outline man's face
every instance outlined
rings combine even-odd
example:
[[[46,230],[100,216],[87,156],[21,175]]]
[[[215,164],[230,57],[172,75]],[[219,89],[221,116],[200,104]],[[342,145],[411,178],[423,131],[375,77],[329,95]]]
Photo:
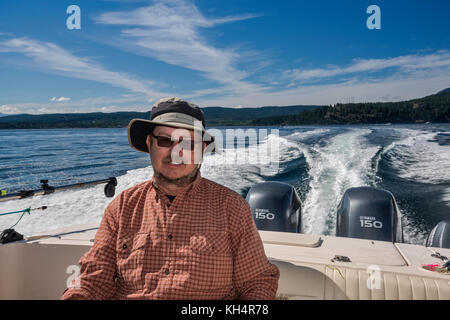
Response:
[[[151,160],[154,171],[162,175],[168,180],[176,180],[189,175],[195,170],[197,169],[199,160],[202,154],[202,150],[206,147],[205,143],[201,144],[201,136],[195,136],[197,142],[193,148],[182,143],[176,142],[169,146],[164,146],[164,143],[158,142],[157,137],[165,137],[177,141],[181,139],[185,142],[188,140],[194,141],[194,130],[189,130],[163,126],[157,126],[153,129],[152,135],[148,135],[146,141],[148,149],[150,152]]]

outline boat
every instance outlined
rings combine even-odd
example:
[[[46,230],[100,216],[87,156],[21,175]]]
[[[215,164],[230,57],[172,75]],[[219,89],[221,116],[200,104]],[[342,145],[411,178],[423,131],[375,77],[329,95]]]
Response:
[[[286,300],[450,300],[450,275],[449,268],[450,246],[450,220],[441,221],[431,232],[425,245],[404,244],[400,213],[394,197],[389,191],[371,187],[350,188],[345,192],[337,209],[336,235],[301,234],[301,202],[295,188],[285,183],[272,181],[258,184],[249,189],[246,199],[250,204],[268,259],[279,267],[280,275],[277,299]],[[33,235],[21,240],[0,244],[0,258],[2,265],[0,272],[0,299],[59,299],[65,289],[73,283],[79,258],[92,247],[98,225],[88,224],[68,227]],[[110,180],[108,190],[111,197],[114,181]],[[31,196],[25,193],[21,196]]]

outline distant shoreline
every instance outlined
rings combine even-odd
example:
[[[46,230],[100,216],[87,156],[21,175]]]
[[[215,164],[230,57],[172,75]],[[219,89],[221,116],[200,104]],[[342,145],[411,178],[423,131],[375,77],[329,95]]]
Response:
[[[358,103],[337,104],[328,106],[310,105],[282,106],[268,106],[257,108],[239,108],[207,107],[202,109],[204,113],[206,122],[209,127],[221,127],[236,126],[245,127],[315,125],[325,126],[330,125],[366,125],[377,124],[381,125],[396,124],[450,123],[450,90],[445,89],[439,93],[418,99],[396,102]],[[129,122],[134,118],[150,119],[150,112],[126,112],[104,113],[96,112],[94,113],[52,114],[34,115],[25,114],[0,117],[0,129],[55,129],[84,128],[126,128]]]
[[[230,128],[234,127],[238,128],[247,127],[251,128],[256,127],[275,127],[279,128],[302,127],[328,127],[351,126],[393,126],[406,125],[411,126],[418,125],[416,126],[435,125],[446,125],[450,124],[450,122],[423,123],[422,123],[406,123],[363,123],[341,124],[311,124],[289,125],[234,125],[212,126],[207,126],[206,129],[219,128]],[[23,130],[58,130],[81,129],[127,129],[127,127],[57,127],[50,127],[46,128],[0,128],[0,131],[5,131],[12,130],[10,131]]]

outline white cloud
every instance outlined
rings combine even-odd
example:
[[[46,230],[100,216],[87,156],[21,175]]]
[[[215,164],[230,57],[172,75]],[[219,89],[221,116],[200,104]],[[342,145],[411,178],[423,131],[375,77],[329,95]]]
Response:
[[[72,98],[64,97],[53,97],[49,100],[55,102],[61,102],[70,101],[71,99]]]
[[[97,112],[102,108],[106,109],[102,109],[109,112],[118,111],[141,111],[146,112],[151,109],[152,105],[146,101],[146,96],[141,94],[125,94],[117,97],[109,96],[88,97],[83,99],[66,101],[62,104],[58,104],[46,102],[40,102],[36,101],[23,103],[9,104],[0,106],[0,113],[26,113],[30,114],[57,113],[78,113]],[[111,109],[113,107],[116,109]]]
[[[219,24],[245,20],[257,17],[257,15],[242,15],[219,18],[206,18],[193,3],[181,0],[173,0],[171,1],[155,1],[152,5],[125,12],[111,12],[102,14],[95,20],[100,24],[125,26],[121,34],[124,44],[119,45],[141,55],[148,56],[166,63],[202,72],[205,77],[225,86],[225,90],[240,91],[242,86],[252,90],[260,90],[259,86],[243,81],[249,74],[235,66],[241,55],[230,49],[221,49],[208,44],[207,40],[200,35],[200,28],[211,28]]]
[[[37,113],[40,114],[56,113],[61,113],[61,111],[56,112],[51,110],[52,109],[49,109],[45,107],[37,109]]]
[[[222,23],[250,19],[257,15],[250,15],[220,18],[206,18],[193,3],[180,0],[173,1],[154,1],[151,5],[127,12],[111,12],[100,15],[96,20],[102,24],[123,26],[120,45],[138,54],[151,57],[164,62],[202,72],[203,77],[216,81],[216,86],[201,88],[182,96],[203,105],[246,106],[297,104],[333,104],[339,101],[376,101],[385,100],[389,97],[400,100],[434,93],[442,87],[448,86],[444,79],[448,79],[450,64],[450,51],[444,50],[429,54],[414,54],[378,59],[359,58],[351,60],[349,65],[329,65],[322,68],[292,69],[262,76],[257,83],[247,80],[252,73],[248,65],[243,69],[238,67],[238,63],[242,64],[242,59],[248,55],[233,49],[219,48],[209,43],[201,34],[202,28],[212,28]],[[296,57],[295,64],[304,63],[303,57]]]
[[[424,71],[408,77],[391,77],[376,81],[356,81],[350,80],[343,83],[320,85],[301,86],[269,92],[260,92],[256,93],[249,91],[240,95],[231,94],[224,96],[216,95],[211,98],[199,97],[195,98],[182,96],[203,107],[209,106],[240,107],[257,107],[265,105],[291,105],[298,104],[327,105],[339,102],[343,103],[352,102],[398,101],[419,98],[436,93],[440,90],[450,86],[450,73],[434,75]],[[65,112],[69,113],[78,112],[93,112],[138,111],[145,112],[150,110],[151,106],[142,95],[134,95],[123,97],[91,97],[76,101],[72,100],[64,104],[64,108],[50,107],[46,104],[33,102],[17,104],[0,105],[0,113],[29,113],[33,114]]]
[[[171,64],[200,72],[206,78],[215,81],[214,85],[197,89],[188,94],[160,92],[151,88],[168,86],[145,79],[140,79],[125,73],[111,71],[92,59],[76,56],[56,44],[25,38],[17,38],[0,42],[0,52],[18,53],[28,58],[33,64],[47,72],[105,83],[132,91],[118,98],[114,97],[88,98],[76,101],[63,97],[52,97],[51,102],[64,102],[65,112],[86,112],[98,110],[150,110],[152,102],[162,97],[180,96],[203,106],[246,106],[308,104],[333,104],[337,102],[403,100],[420,97],[434,93],[450,85],[450,50],[443,50],[432,53],[412,54],[379,59],[357,58],[344,65],[325,65],[313,68],[294,68],[265,75],[254,82],[248,80],[253,73],[267,67],[268,63],[260,62],[257,68],[241,63],[247,58],[257,60],[259,55],[228,48],[220,48],[211,44],[201,33],[202,28],[212,28],[220,24],[252,19],[258,15],[241,15],[213,18],[205,17],[193,3],[181,0],[153,1],[152,5],[125,12],[109,12],[96,17],[97,23],[122,27],[121,33],[115,37],[117,47]],[[22,112],[30,110],[37,112],[49,109],[56,113],[56,108],[43,104],[26,103],[6,106]],[[298,57],[294,62],[298,65],[304,63],[304,58]]]
[[[5,104],[0,106],[0,113],[7,114],[15,114],[19,113],[19,109],[13,106],[7,105]]]
[[[115,105],[106,105],[108,106],[104,106],[98,109],[98,111],[107,113],[123,111],[123,107]]]
[[[405,78],[401,77],[395,77],[385,78],[378,81],[348,81],[344,83],[338,83],[322,85],[299,86],[295,88],[291,88],[258,94],[250,93],[239,96],[232,96],[220,97],[209,99],[200,99],[196,102],[202,106],[214,106],[219,105],[229,107],[241,104],[246,107],[256,107],[264,105],[292,105],[296,104],[311,105],[327,105],[339,102],[343,103],[351,101],[356,102],[370,102],[385,101],[387,96],[393,99],[389,101],[398,101],[419,98],[436,93],[440,90],[450,86],[450,73],[434,75],[430,73],[425,72],[422,74]]]
[[[22,54],[32,60],[36,67],[46,72],[51,72],[73,78],[77,78],[105,83],[139,93],[143,93],[149,97],[159,98],[162,93],[152,90],[142,81],[134,78],[124,73],[115,72],[107,69],[98,63],[87,58],[77,57],[55,44],[26,38],[16,38],[0,42],[0,52],[17,53]]]
[[[166,29],[171,27],[184,25],[191,30],[196,27],[212,27],[219,24],[245,20],[261,16],[253,14],[231,16],[220,18],[212,18],[208,19],[201,14],[194,3],[183,0],[160,0],[153,1],[153,5],[126,12],[111,12],[102,14],[97,18],[97,22],[105,24],[125,25],[129,25],[151,27]]]
[[[375,72],[391,68],[395,68],[397,72],[403,72],[410,73],[418,70],[448,68],[450,67],[450,51],[446,50],[442,50],[435,53],[426,55],[408,55],[382,59],[354,59],[350,65],[346,67],[335,66],[331,65],[326,68],[310,69],[295,69],[284,71],[284,78],[291,80],[309,80],[326,78],[364,72]]]

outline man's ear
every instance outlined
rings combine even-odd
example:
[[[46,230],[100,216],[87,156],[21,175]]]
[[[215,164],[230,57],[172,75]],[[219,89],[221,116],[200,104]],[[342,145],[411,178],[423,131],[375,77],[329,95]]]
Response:
[[[150,150],[151,144],[151,136],[149,133],[146,137],[146,143],[149,153],[151,149]]]

